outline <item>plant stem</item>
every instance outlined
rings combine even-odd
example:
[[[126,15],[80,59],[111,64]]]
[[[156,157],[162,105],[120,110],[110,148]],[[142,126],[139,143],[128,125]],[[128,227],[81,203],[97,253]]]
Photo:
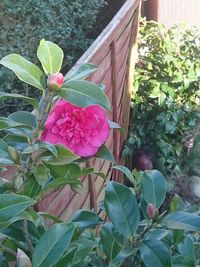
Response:
[[[15,257],[17,256],[17,253],[11,249],[7,247],[2,244],[0,244],[0,248],[2,248],[2,250],[6,252]]]
[[[28,231],[28,227],[27,220],[24,220],[23,225],[23,230],[26,241],[31,255],[33,254],[33,247],[32,242],[30,238],[29,232]]]

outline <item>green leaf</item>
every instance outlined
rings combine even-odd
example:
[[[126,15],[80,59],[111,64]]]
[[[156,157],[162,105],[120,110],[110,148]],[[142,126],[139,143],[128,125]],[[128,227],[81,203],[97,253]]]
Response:
[[[67,178],[58,178],[54,180],[45,185],[45,186],[41,192],[41,194],[45,192],[50,189],[55,189],[66,185],[75,186],[80,186],[82,185],[80,181],[78,179],[72,178],[73,179]]]
[[[57,217],[45,212],[38,212],[37,214],[40,216],[44,217],[48,219],[49,219],[55,223],[62,223],[63,221]]]
[[[25,127],[29,128],[31,126],[24,125],[26,124],[18,123],[8,118],[2,117],[0,117],[0,130],[4,130],[6,129],[20,127],[24,127],[25,129]]]
[[[37,52],[37,56],[39,59],[42,65],[43,69],[47,75],[56,73],[60,71],[62,64],[64,55],[62,50],[59,46],[52,42],[42,39],[40,42]]]
[[[195,265],[193,263],[189,262],[186,261],[185,257],[184,257],[180,255],[178,256],[174,256],[172,257],[172,261],[173,265],[171,266],[176,267],[194,267]],[[197,267],[199,265],[195,266]]]
[[[30,62],[21,56],[17,54],[11,54],[9,55],[4,57],[0,62],[2,65],[8,68],[14,72],[20,80],[37,88],[41,90],[44,90],[45,88],[45,78],[41,70],[34,64]]]
[[[135,182],[135,179],[132,173],[127,167],[121,165],[117,165],[112,167],[114,169],[120,170],[124,175],[125,173],[125,175],[128,179],[134,186]]]
[[[0,266],[3,267],[9,267],[7,260],[5,256],[1,250],[0,253]]]
[[[15,112],[9,115],[8,118],[18,123],[21,123],[27,126],[28,127],[32,128],[36,128],[36,120],[35,116],[31,113],[24,111],[19,111]]]
[[[4,137],[3,141],[4,139],[7,143],[9,145],[20,151],[24,150],[28,145],[28,141],[26,137],[20,136],[9,134],[8,134]]]
[[[55,146],[57,150],[58,154],[57,158],[50,156],[49,156],[44,153],[42,158],[40,159],[45,162],[46,162],[50,165],[61,165],[68,164],[74,161],[79,158],[80,158],[79,156],[75,154],[71,151],[65,147],[61,145],[55,145]]]
[[[177,212],[169,214],[163,219],[162,223],[170,229],[183,229],[189,231],[200,231],[200,216],[191,213],[180,211]]]
[[[36,203],[34,200],[28,197],[15,194],[3,194],[1,195],[0,196],[0,219],[1,223],[3,223],[7,222],[19,214],[23,211],[28,207]]]
[[[95,157],[109,161],[115,164],[115,160],[113,155],[110,151],[106,146],[107,145],[102,145],[97,152],[95,156]]]
[[[109,261],[112,261],[117,256],[120,251],[122,247],[122,246],[115,238],[113,234],[113,227],[111,224],[107,223],[108,224],[104,224],[101,228],[100,234],[101,238],[101,242],[102,244],[103,250]]]
[[[10,182],[6,179],[0,177],[0,194],[2,194],[6,192],[7,191],[13,190],[13,188]]]
[[[28,97],[18,94],[11,93],[1,92],[0,90],[0,99],[13,98],[17,98],[23,100],[28,103],[31,104],[36,110],[38,107],[38,101],[36,99]]]
[[[170,267],[172,266],[171,261],[171,257],[169,249],[165,246],[163,242],[156,240],[152,239],[143,243],[140,247],[140,252],[141,258],[144,263],[146,267]]]
[[[175,194],[172,199],[170,203],[170,211],[171,213],[179,210],[182,210],[183,206],[182,199],[176,194]]]
[[[184,242],[177,245],[179,253],[185,257],[186,261],[191,263],[191,264],[195,265],[196,259],[197,261],[196,257],[196,253],[195,249],[194,240],[192,236],[191,235],[187,235],[184,239]]]
[[[32,177],[31,175],[25,183],[24,186],[24,194],[25,194],[33,198],[34,198],[38,195],[41,190],[41,186],[38,183],[34,176],[32,174]]]
[[[65,81],[77,80],[81,80],[84,79],[93,73],[97,70],[97,67],[95,65],[88,63],[84,63],[86,64],[81,64],[83,65],[73,67],[65,76]]]
[[[96,246],[95,242],[85,238],[81,238],[76,241],[72,242],[69,247],[67,253],[62,259],[62,260],[57,263],[55,267],[81,267],[85,266],[84,261],[87,257],[92,249],[96,247]]]
[[[96,85],[90,82],[82,80],[78,80],[74,81],[69,81],[65,83],[64,87],[59,90],[58,93],[59,96],[78,106],[83,107],[90,106],[88,105],[96,104],[100,105],[106,109],[109,110],[110,108],[110,104],[108,99],[104,92]]]
[[[8,150],[8,144],[2,139],[0,139],[0,146],[1,150],[3,150],[7,152]]]
[[[111,129],[116,129],[120,130],[122,134],[125,134],[124,128],[123,128],[117,123],[109,120],[108,123],[109,121],[109,125]]]
[[[30,154],[34,152],[36,152],[42,150],[47,150],[51,152],[56,158],[58,157],[58,153],[56,147],[52,144],[45,142],[40,142],[38,143],[37,143],[31,146],[26,147],[26,149],[21,153],[24,154]]]
[[[149,170],[142,173],[141,182],[141,190],[144,198],[147,203],[152,203],[156,208],[160,208],[165,198],[166,193],[167,189],[167,185],[164,177],[159,171],[155,170]]]
[[[43,165],[45,164],[40,164],[36,166],[35,167],[33,170],[34,177],[35,177],[39,185],[44,186],[47,182],[49,178],[49,170]]]
[[[104,203],[106,211],[111,221],[115,227],[117,231],[127,237],[128,237],[132,236],[135,232],[138,226],[140,218],[140,215],[138,205],[135,197],[131,190],[125,186],[121,184],[114,182],[109,182],[105,190],[105,198]]]
[[[72,222],[76,224],[77,226],[78,227],[83,229],[90,228],[103,223],[103,220],[96,214],[90,211],[84,210],[79,210],[74,213],[73,214],[70,220]]]
[[[62,224],[56,224],[51,227],[41,238],[37,244],[33,253],[32,262],[33,267],[50,267],[57,263],[63,256],[68,249],[68,247],[72,239],[75,230],[75,226],[74,225],[70,223],[66,224],[64,223],[60,223]]]

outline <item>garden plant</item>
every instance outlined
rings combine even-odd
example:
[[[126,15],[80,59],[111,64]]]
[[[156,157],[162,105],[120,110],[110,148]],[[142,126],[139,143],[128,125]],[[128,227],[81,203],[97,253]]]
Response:
[[[97,172],[91,167],[83,167],[83,163],[88,161],[89,157],[96,157],[112,159],[111,154],[104,144],[112,127],[119,128],[117,124],[109,121],[107,115],[110,110],[110,105],[101,85],[96,85],[83,79],[95,71],[95,66],[91,64],[85,64],[63,76],[60,72],[63,59],[63,52],[59,46],[43,39],[38,47],[37,54],[43,70],[18,54],[11,54],[3,58],[0,63],[14,72],[19,79],[39,90],[41,96],[39,101],[31,97],[4,92],[0,92],[0,98],[18,98],[33,105],[33,112],[17,111],[6,117],[0,117],[0,128],[2,135],[0,142],[0,169],[2,177],[6,169],[12,170],[9,180],[0,177],[0,266],[34,267],[118,267],[122,266],[153,267],[193,267],[199,265],[200,231],[200,218],[198,209],[188,210],[182,210],[181,199],[175,195],[170,204],[170,209],[161,211],[167,190],[167,183],[163,175],[158,170],[149,170],[142,172],[131,171],[125,167],[113,164],[113,168],[121,171],[131,183],[131,187],[112,181],[105,181],[105,198],[100,205],[103,215],[87,210],[79,210],[70,215],[70,219],[66,221],[45,212],[38,211],[35,204],[42,199],[45,192],[68,185],[75,191],[81,184],[80,177]],[[96,173],[104,179],[107,178],[101,173]]]
[[[136,66],[134,78],[134,89],[132,95],[132,112],[130,124],[129,136],[124,151],[125,156],[133,154],[137,157],[138,151],[141,151],[147,154],[153,162],[155,167],[168,175],[172,175],[176,172],[182,170],[189,159],[188,156],[198,138],[200,118],[200,97],[199,93],[200,71],[200,33],[199,28],[189,29],[185,26],[167,29],[162,25],[156,22],[142,20],[140,26],[140,31],[138,60]]]

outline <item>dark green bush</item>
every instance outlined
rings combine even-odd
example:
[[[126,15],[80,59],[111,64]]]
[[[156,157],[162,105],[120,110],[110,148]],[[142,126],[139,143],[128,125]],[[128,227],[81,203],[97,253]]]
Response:
[[[0,31],[0,58],[10,53],[18,53],[30,60],[36,62],[35,52],[40,40],[43,38],[56,43],[64,50],[66,56],[64,62],[65,66],[65,70],[69,69],[72,65],[88,47],[93,40],[88,37],[96,21],[99,10],[105,5],[105,0],[29,0],[22,0],[18,1],[10,0],[0,0],[0,22],[1,26]],[[1,90],[9,92],[15,88],[16,88],[16,92],[24,92],[24,94],[28,94],[30,87],[27,87],[21,83],[17,83],[13,75],[9,79],[6,75],[11,75],[8,71],[1,68],[0,71],[0,78]],[[20,103],[18,101],[7,101],[1,105],[0,112],[4,115],[9,107],[9,112],[12,112],[12,106]],[[7,81],[9,80],[13,80],[9,83]],[[29,54],[31,50],[33,54]]]
[[[161,170],[164,169],[170,172],[176,168],[182,166],[189,150],[198,132],[199,127],[200,109],[200,31],[197,29],[191,30],[183,29],[176,27],[168,30],[155,22],[148,22],[144,21],[141,23],[139,49],[139,56],[135,72],[134,91],[132,97],[132,111],[129,135],[127,142],[124,149],[124,155],[131,154],[135,154],[137,150],[143,150],[150,154],[154,161],[154,166]]]

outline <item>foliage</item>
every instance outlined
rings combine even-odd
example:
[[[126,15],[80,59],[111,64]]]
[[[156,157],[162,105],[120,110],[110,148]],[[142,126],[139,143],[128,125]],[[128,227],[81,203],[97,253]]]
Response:
[[[64,66],[65,70],[72,66],[75,62],[91,43],[92,39],[89,35],[93,28],[97,18],[100,8],[105,5],[105,0],[61,0],[57,1],[53,0],[47,1],[34,0],[30,1],[24,0],[19,1],[3,0],[0,3],[0,22],[1,26],[0,33],[0,56],[1,58],[11,52],[15,53],[16,51],[28,59],[36,61],[35,51],[36,51],[38,44],[38,40],[45,38],[60,45],[65,50]],[[23,84],[19,83],[11,73],[2,67],[0,70],[0,77],[1,91],[4,91],[8,93],[23,93],[27,95],[31,95],[36,96],[36,92],[31,88]],[[25,105],[23,102],[15,99],[10,99],[4,102],[0,110],[2,114],[7,114],[15,110],[17,106]],[[27,109],[27,105],[23,108]],[[9,79],[6,78],[9,74]]]
[[[177,27],[167,30],[161,25],[155,22],[142,21],[140,30],[139,55],[135,72],[134,91],[132,95],[132,111],[129,135],[124,151],[124,155],[137,153],[138,149],[146,152],[152,156],[154,161],[154,166],[162,170],[172,171],[183,164],[188,152],[192,146],[199,129],[199,120],[200,114],[199,110],[200,100],[199,88],[200,74],[200,51],[199,47],[200,41],[200,33],[198,29],[189,30],[185,28],[181,29]]]
[[[200,242],[200,217],[195,210],[191,211],[181,211],[181,198],[175,195],[170,204],[170,213],[166,215],[166,211],[160,212],[166,196],[167,184],[163,175],[158,170],[151,170],[138,173],[132,172],[123,166],[114,166],[114,168],[124,173],[131,183],[131,188],[113,181],[106,183],[104,200],[101,206],[104,213],[102,217],[94,212],[87,210],[78,210],[66,221],[45,212],[39,212],[35,209],[35,205],[49,189],[54,189],[69,185],[74,191],[81,187],[80,177],[95,172],[93,168],[84,168],[83,164],[88,158],[81,158],[66,147],[41,141],[42,132],[55,98],[62,97],[76,105],[77,90],[81,95],[81,106],[88,106],[88,98],[90,98],[89,105],[97,103],[105,109],[110,110],[109,103],[100,86],[86,82],[87,88],[83,86],[83,79],[96,70],[95,65],[85,64],[70,72],[65,77],[64,85],[59,82],[59,88],[46,87],[47,80],[53,75],[54,86],[59,76],[55,71],[59,72],[62,64],[62,51],[56,44],[42,39],[38,51],[43,50],[42,57],[39,56],[44,72],[40,68],[16,54],[12,54],[3,58],[0,63],[13,71],[19,79],[39,90],[41,96],[40,101],[20,95],[14,95],[1,92],[0,98],[18,97],[34,106],[34,112],[18,111],[11,114],[7,117],[0,117],[0,130],[5,133],[0,141],[0,167],[1,177],[6,169],[12,168],[9,181],[0,177],[0,266],[7,267],[10,262],[15,262],[17,267],[126,267],[132,266],[145,267],[191,267],[199,264]],[[108,150],[104,144],[95,156],[114,161]],[[116,128],[120,127],[115,123],[109,123]],[[53,221],[50,227],[46,219]],[[67,90],[71,92],[68,100]],[[96,98],[94,98],[93,89],[95,90]],[[97,174],[105,178],[102,173]],[[110,220],[104,220],[105,216]]]

